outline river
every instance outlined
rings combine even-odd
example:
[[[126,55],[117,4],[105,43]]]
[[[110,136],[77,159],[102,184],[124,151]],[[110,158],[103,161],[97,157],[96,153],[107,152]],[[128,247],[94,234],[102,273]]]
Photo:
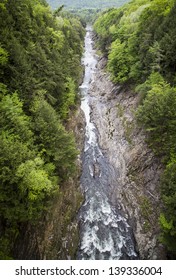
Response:
[[[94,49],[93,48],[92,31],[91,27],[87,27],[85,39],[85,50],[83,58],[83,63],[85,67],[85,73],[83,82],[80,88],[80,93],[82,98],[81,107],[85,114],[86,122],[86,130],[84,152],[82,156],[82,164],[81,187],[85,200],[79,211],[78,219],[80,231],[80,242],[77,255],[77,259],[101,260],[120,259],[137,259],[137,254],[135,250],[135,243],[132,230],[128,222],[124,213],[119,209],[121,209],[120,205],[114,205],[111,200],[111,190],[119,174],[120,170],[115,170],[113,166],[111,165],[99,146],[98,139],[98,135],[99,133],[93,122],[91,122],[91,110],[90,108],[91,98],[89,90],[94,78],[94,74],[96,73],[97,57]]]

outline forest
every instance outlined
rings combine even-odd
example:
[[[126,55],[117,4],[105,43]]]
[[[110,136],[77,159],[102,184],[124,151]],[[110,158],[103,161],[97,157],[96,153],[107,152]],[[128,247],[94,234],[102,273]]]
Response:
[[[102,52],[108,58],[107,69],[110,73],[112,82],[127,86],[136,93],[140,95],[140,103],[136,115],[138,123],[146,132],[146,140],[149,146],[160,160],[163,164],[163,173],[161,177],[160,189],[163,207],[160,216],[161,236],[159,237],[162,243],[165,244],[171,258],[176,257],[176,109],[176,85],[175,87],[176,78],[175,74],[176,68],[176,56],[175,52],[176,48],[176,0],[134,0],[119,8],[113,8],[106,11],[95,21],[94,28],[98,37],[98,45]]]
[[[122,5],[129,0],[103,0],[105,1],[99,0],[47,0],[47,1],[54,10],[60,6],[64,5],[66,9],[85,9],[94,8],[103,9],[109,7],[118,7]]]
[[[47,0],[48,3],[52,8],[54,10],[60,9],[60,7],[63,7],[63,12],[67,12],[68,11],[74,15],[75,16],[79,16],[80,19],[84,26],[85,26],[87,22],[92,23],[96,19],[97,15],[100,11],[109,7],[118,7],[129,1],[130,0],[113,0],[105,1],[97,0],[93,1],[81,0],[83,1],[77,0],[51,0]]]
[[[84,34],[84,29],[79,21],[72,16],[62,17],[57,12],[57,16],[53,13],[47,3],[43,0],[0,0],[0,109],[1,113],[0,120],[0,245],[0,259],[13,259],[13,247],[16,239],[24,225],[30,223],[35,225],[46,212],[50,206],[53,197],[60,196],[63,182],[75,173],[75,160],[78,155],[73,134],[65,129],[71,112],[75,112],[78,101],[77,91],[82,71],[80,60],[82,55]]]

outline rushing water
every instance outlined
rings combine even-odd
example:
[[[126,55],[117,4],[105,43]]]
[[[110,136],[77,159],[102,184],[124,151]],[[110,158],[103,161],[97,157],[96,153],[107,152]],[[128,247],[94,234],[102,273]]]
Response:
[[[86,120],[86,135],[83,159],[83,169],[81,179],[81,185],[85,198],[85,200],[79,212],[78,218],[80,227],[80,243],[77,256],[78,259],[95,259],[100,260],[107,259],[136,259],[137,255],[135,251],[134,241],[131,229],[129,225],[118,208],[112,205],[110,198],[111,187],[118,173],[109,163],[107,159],[103,154],[98,143],[98,132],[95,126],[91,121],[90,116],[90,108],[89,104],[91,97],[89,94],[90,85],[96,71],[96,67],[97,61],[95,53],[92,46],[92,40],[91,36],[92,32],[91,28],[87,26],[87,31],[85,39],[85,51],[83,61],[85,68],[85,74],[83,82],[80,88],[82,99],[81,107],[85,114]]]

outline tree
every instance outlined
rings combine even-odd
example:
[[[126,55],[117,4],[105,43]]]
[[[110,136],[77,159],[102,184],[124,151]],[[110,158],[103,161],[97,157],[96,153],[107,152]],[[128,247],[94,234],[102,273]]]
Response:
[[[54,16],[45,0],[2,0],[0,4],[0,93],[0,109],[1,113],[0,120],[0,240],[3,244],[0,245],[0,258],[11,258],[14,244],[18,234],[22,234],[22,228],[29,224],[37,224],[41,216],[45,216],[49,208],[54,194],[58,194],[59,186],[72,175],[75,169],[75,161],[77,154],[76,147],[73,135],[65,130],[64,124],[68,119],[70,112],[76,104],[76,90],[78,86],[81,70],[80,62],[82,54],[82,48],[84,30],[80,22],[62,14],[59,18]]]
[[[168,250],[173,254],[176,255],[176,246],[175,242],[176,234],[176,202],[175,204],[176,198],[176,156],[172,155],[171,159],[168,163],[164,172],[162,176],[161,185],[161,192],[164,204],[164,211],[165,212],[160,215],[160,222],[162,229],[161,239],[163,243],[167,246]]]
[[[35,138],[36,143],[39,147],[39,150],[44,152],[44,155],[47,162],[53,161],[55,165],[57,172],[61,177],[66,176],[74,170],[74,161],[76,158],[77,152],[75,146],[74,139],[72,135],[66,132],[56,112],[52,107],[43,97],[40,96],[35,98],[31,111],[33,115],[33,123],[34,127],[33,128],[35,132],[36,137]]]
[[[108,69],[112,74],[112,79],[115,83],[116,82],[124,83],[128,78],[129,69],[130,57],[127,50],[127,46],[126,43],[121,43],[119,39],[116,40],[116,41],[112,43],[111,50],[110,55],[109,53]]]
[[[143,100],[143,105],[139,105],[137,116],[140,123],[145,128],[148,133],[150,145],[153,147],[156,153],[168,157],[172,151],[176,151],[175,143],[176,137],[176,115],[175,111],[176,101],[176,89],[171,87],[170,85],[163,81],[159,82],[161,83],[156,83],[152,85],[152,87],[148,92],[144,101]],[[160,148],[158,150],[158,144]]]

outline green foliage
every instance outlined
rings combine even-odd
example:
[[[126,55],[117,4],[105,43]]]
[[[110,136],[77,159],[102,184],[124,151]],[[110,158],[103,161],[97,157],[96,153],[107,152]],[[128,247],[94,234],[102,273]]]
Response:
[[[172,254],[176,254],[176,246],[175,242],[176,234],[176,185],[176,156],[172,155],[171,159],[168,163],[164,172],[161,182],[161,191],[163,198],[165,209],[163,210],[165,210],[164,214],[161,214],[160,218],[160,222],[162,229],[161,241],[167,246],[169,250]]]
[[[19,96],[24,102],[26,107],[30,107],[31,97],[39,90],[46,90],[49,96],[56,98],[55,109],[59,106],[59,99],[62,99],[65,92],[65,84],[68,78],[73,78],[76,87],[77,87],[81,72],[80,60],[82,53],[82,45],[84,33],[83,28],[77,19],[63,17],[57,18],[53,16],[48,6],[42,5],[39,0],[27,1],[18,0],[18,4],[13,0],[7,2],[6,9],[2,13],[0,23],[1,60],[6,58],[4,51],[8,54],[8,63],[2,67],[3,75],[2,82],[7,85],[10,91],[18,90]]]
[[[174,21],[175,19],[173,14],[176,6],[173,6],[174,1],[170,0],[170,1],[161,0],[163,1],[155,1],[157,0],[151,2],[151,5],[145,9],[141,17],[139,27],[137,31],[138,36],[136,42],[136,48],[138,45],[138,51],[140,62],[141,62],[143,75],[147,76],[149,74],[153,71],[153,65],[162,74],[167,77],[169,76],[165,70],[167,64],[167,60],[173,60],[174,57],[166,55],[168,49],[170,49],[170,40],[172,40],[170,36],[173,32],[175,35],[175,26],[171,25],[168,32],[166,31],[168,23]],[[167,70],[168,72],[172,71],[172,67],[168,67]],[[165,44],[162,43],[165,41]]]
[[[72,107],[75,103],[76,96],[75,91],[76,93],[75,84],[73,80],[74,79],[68,78],[65,84],[65,94],[62,99],[61,102],[61,106],[62,110],[61,110],[60,114],[63,119],[67,119],[69,111],[70,111],[71,105]]]
[[[73,17],[79,17],[79,18],[83,25],[84,27],[85,25],[85,28],[88,23],[92,24],[95,20],[96,19],[98,14],[101,10],[100,8],[83,8],[81,9],[70,9],[69,12],[73,15],[75,16]]]
[[[51,198],[56,194],[62,194],[58,192],[60,183],[73,174],[75,167],[75,161],[77,154],[73,135],[66,131],[63,122],[67,122],[70,112],[76,104],[77,99],[76,94],[81,73],[80,59],[82,55],[84,30],[79,21],[71,16],[60,15],[59,18],[54,15],[45,1],[39,0],[5,0],[0,2],[0,76],[1,80],[0,87],[0,109],[1,113],[0,120],[0,237],[2,244],[0,248],[0,258],[10,259],[15,240],[21,228],[27,223],[36,223],[49,207]]]
[[[4,96],[3,97],[0,103],[1,116],[0,117],[0,131],[6,130],[12,134],[14,133],[17,137],[23,141],[27,141],[31,139],[32,139],[33,134],[31,130],[30,129],[31,124],[30,123],[30,117],[26,116],[23,110],[23,104],[19,99],[17,93],[15,93],[11,95],[8,94]]]
[[[115,38],[111,34],[114,30],[116,25],[118,24],[120,20],[123,15],[123,10],[121,9],[112,9],[108,12],[105,12],[98,18],[94,24],[94,29],[95,31],[98,35],[98,44],[102,51],[103,51],[106,53],[107,53],[110,47],[111,43]]]
[[[57,173],[62,177],[68,176],[74,169],[74,161],[76,158],[77,152],[75,146],[74,139],[72,135],[67,133],[60,120],[56,112],[48,102],[39,96],[34,99],[33,105],[31,110],[34,118],[33,124],[33,128],[35,132],[35,140],[39,147],[40,152],[44,153],[45,160],[48,162],[53,161],[57,169]]]
[[[171,160],[168,163],[166,167],[166,169],[163,175],[162,180],[162,187],[161,189],[164,195],[167,196],[171,195],[173,196],[175,195],[176,187],[176,157],[173,153],[171,156]],[[173,214],[172,212],[171,214]]]
[[[0,138],[1,148],[1,156],[0,160],[1,172],[1,182],[4,183],[7,181],[13,182],[15,178],[15,174],[17,166],[26,159],[33,157],[34,153],[28,147],[28,143],[24,143],[20,141],[17,136],[5,131],[2,131]]]
[[[176,58],[173,52],[175,45],[174,35],[176,31],[175,26],[175,11],[176,7],[173,0],[166,1],[164,0],[160,1],[135,0],[117,9],[113,9],[102,14],[95,23],[94,27],[97,34],[100,48],[106,53],[109,53],[109,66],[108,68],[111,73],[112,79],[113,81],[123,83],[127,81],[131,81],[138,82],[142,81],[154,71],[158,71],[166,78],[170,81],[173,81],[172,73],[175,71],[175,66]]]
[[[6,64],[8,60],[8,54],[5,49],[4,50],[1,46],[0,48],[0,65],[2,65],[2,66]]]
[[[133,1],[132,3],[124,5],[124,6],[118,9],[112,9],[108,11],[103,13],[97,20],[94,25],[95,30],[98,36],[98,40],[100,48],[106,53],[109,52],[108,64],[108,68],[110,72],[113,81],[123,83],[130,79],[138,79],[139,77],[140,61],[137,61],[136,48],[136,33],[138,28],[140,17],[142,13],[148,5],[147,1],[143,0],[139,1]]]
[[[112,74],[113,72],[112,79],[115,82],[122,82],[124,83],[128,78],[129,68],[128,66],[130,62],[130,58],[131,59],[128,53],[126,43],[121,43],[119,39],[118,39],[112,43],[111,47],[111,51],[109,55],[108,69]]]
[[[75,16],[80,18],[81,22],[85,27],[87,23],[93,23],[97,17],[98,14],[103,10],[114,7],[119,7],[125,3],[130,1],[128,0],[103,0],[105,1],[97,0],[81,0],[83,1],[77,0],[62,0],[58,1],[52,0],[47,0],[47,1],[54,11],[55,14],[60,15],[60,11],[64,11],[64,14],[67,10],[68,11]]]
[[[14,213],[18,210],[17,215],[19,222],[19,211],[22,210],[21,217],[22,221],[27,221],[31,220],[33,223],[39,217],[41,212],[45,207],[45,201],[48,196],[56,189],[49,177],[48,170],[49,169],[45,170],[44,161],[38,157],[33,160],[29,160],[23,163],[19,166],[17,170],[16,175],[18,182],[18,187],[20,196],[26,206],[24,209],[19,208],[15,205]],[[55,169],[54,165],[50,166],[50,173]],[[14,216],[13,219],[14,221]]]
[[[157,72],[153,72],[143,84],[138,84],[136,87],[135,91],[141,95],[141,100],[143,101],[147,94],[149,90],[151,90],[153,85],[163,83],[164,81],[163,77]]]
[[[176,103],[176,89],[171,87],[170,85],[160,78],[161,82],[158,82],[158,79],[150,85],[151,89],[147,91],[147,95],[143,103],[143,105],[139,106],[137,115],[139,123],[148,131],[149,141],[150,145],[152,146],[157,154],[168,157],[170,156],[171,152],[176,152],[176,145],[175,147],[176,139],[176,113],[175,109]],[[154,75],[151,76],[150,80],[153,80]],[[147,81],[145,84],[147,85]]]

